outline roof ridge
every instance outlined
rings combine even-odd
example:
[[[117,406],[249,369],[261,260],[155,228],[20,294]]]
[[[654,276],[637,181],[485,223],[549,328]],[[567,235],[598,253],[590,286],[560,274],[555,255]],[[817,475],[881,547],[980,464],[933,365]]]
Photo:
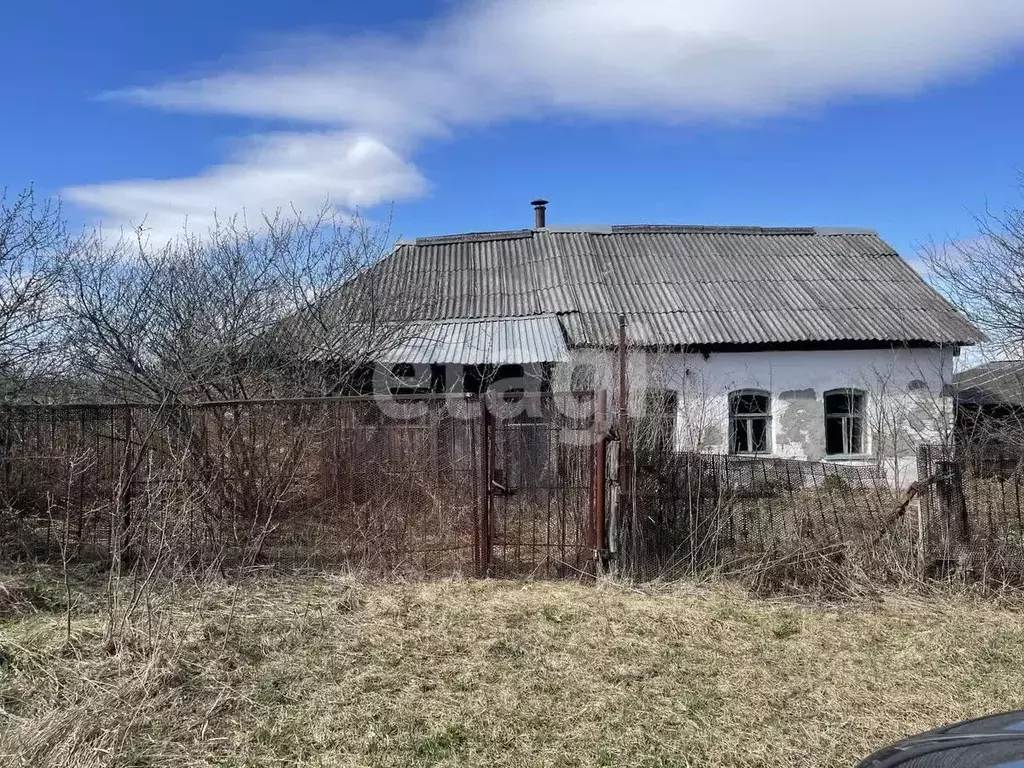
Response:
[[[660,224],[626,224],[622,225],[598,225],[556,226],[540,229],[503,230],[461,233],[421,237],[401,240],[397,244],[423,246],[505,240],[528,239],[536,235],[559,234],[584,234],[597,235],[638,234],[713,234],[828,236],[858,235],[880,237],[875,229],[844,227],[778,227],[734,225]]]
[[[818,234],[816,228],[810,227],[773,227],[730,225],[654,224],[631,224],[627,225],[612,225],[611,234],[646,233],[668,233],[672,234],[699,233],[744,234],[780,234],[813,235]]]
[[[417,237],[411,244],[407,241],[403,244],[430,245],[451,244],[465,242],[474,242],[500,240],[527,239],[533,236],[535,230],[528,229],[512,230],[468,233],[423,237]]]
[[[409,322],[414,323],[422,323],[432,325],[460,324],[473,323],[490,323],[509,320],[535,320],[556,319],[563,314],[567,314],[572,312],[536,312],[527,314],[517,313],[490,315],[459,317],[413,320]],[[572,310],[573,313],[579,310]]]

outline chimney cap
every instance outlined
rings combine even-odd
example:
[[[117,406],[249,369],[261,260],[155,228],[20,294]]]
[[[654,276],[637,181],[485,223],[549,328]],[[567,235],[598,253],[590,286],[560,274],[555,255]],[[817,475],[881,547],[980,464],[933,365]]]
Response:
[[[543,199],[534,199],[530,204],[535,207],[546,206],[550,201]]]

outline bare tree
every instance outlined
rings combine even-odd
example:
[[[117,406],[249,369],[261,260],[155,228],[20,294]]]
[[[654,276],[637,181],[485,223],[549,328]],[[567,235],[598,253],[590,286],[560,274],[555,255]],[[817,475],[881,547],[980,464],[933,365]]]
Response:
[[[1024,173],[1019,180],[1021,201],[1000,213],[987,212],[977,217],[978,234],[974,237],[933,245],[926,249],[924,260],[933,284],[986,333],[999,353],[1019,358],[1024,354]]]
[[[74,249],[74,241],[68,236],[58,203],[38,199],[30,187],[12,195],[5,189],[0,189],[0,401],[8,404],[48,398],[54,394],[54,375],[59,369],[59,334],[56,289],[62,265]],[[11,466],[7,459],[10,451],[12,418],[6,408],[0,416],[0,514],[4,522],[4,541],[25,553],[33,553],[33,531],[22,510],[15,507],[9,485]]]
[[[326,207],[315,216],[277,214],[251,227],[243,216],[218,221],[206,234],[185,233],[169,243],[153,246],[142,233],[113,240],[98,232],[86,240],[80,257],[69,267],[64,289],[69,331],[81,370],[109,397],[180,404],[326,394],[342,388],[358,368],[378,358],[409,332],[410,301],[399,299],[371,268],[390,246],[388,226],[370,226],[358,217],[345,219]]]
[[[1024,359],[1024,176],[1023,172],[1018,178],[1019,200],[1000,212],[987,211],[976,218],[978,233],[973,237],[930,246],[925,253],[925,261],[931,282],[988,335],[989,342],[973,352],[964,367],[984,365],[962,382],[957,398],[956,431],[960,447],[994,445],[1021,445],[1024,440],[1024,367],[1004,362]]]
[[[7,399],[33,396],[33,389],[53,374],[56,366],[58,304],[55,291],[62,267],[76,248],[76,242],[68,235],[59,204],[39,199],[30,187],[15,194],[0,189],[0,393]]]

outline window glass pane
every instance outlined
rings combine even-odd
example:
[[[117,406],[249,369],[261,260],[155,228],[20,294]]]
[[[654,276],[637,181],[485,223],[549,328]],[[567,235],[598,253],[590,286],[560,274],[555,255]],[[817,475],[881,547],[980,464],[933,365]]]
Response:
[[[411,378],[415,376],[415,367],[411,364],[403,363],[399,364],[393,365],[391,369],[392,375],[397,378]]]
[[[640,432],[637,436],[637,441],[641,446],[659,450],[672,450],[674,442],[677,402],[677,394],[673,391],[650,391],[645,393],[645,410],[641,418],[638,422]]]
[[[770,393],[737,391],[729,395],[730,419],[730,453],[770,453]]]
[[[739,393],[731,396],[732,414],[767,414],[769,405],[769,398],[766,394],[748,393]]]
[[[853,390],[844,390],[826,393],[824,398],[826,439],[826,453],[830,455],[858,454],[866,452],[863,429],[863,416],[866,396],[864,392]]]
[[[646,408],[645,413],[658,416],[665,414],[670,414],[674,415],[677,409],[677,394],[675,391],[667,390],[665,391],[655,391],[645,393],[645,402]]]
[[[850,390],[848,391],[839,391],[826,394],[824,400],[825,410],[826,414],[844,415],[859,415],[863,411],[865,394],[860,392]]]
[[[746,419],[737,419],[732,421],[732,452],[748,452],[748,423]]]
[[[769,449],[768,446],[768,419],[764,418],[756,418],[751,420],[752,444],[752,450],[761,453],[767,453]]]
[[[839,418],[827,418],[825,426],[826,428],[826,453],[830,455],[840,454],[844,453],[843,419]]]
[[[851,413],[859,415],[862,414],[864,407],[864,393],[850,393],[850,399]]]
[[[465,365],[463,368],[463,381],[464,391],[468,393],[477,393],[482,392],[485,375],[485,373],[480,366],[473,366]]]
[[[493,378],[496,381],[504,379],[522,379],[524,375],[523,365],[504,364],[498,366],[494,373]]]
[[[849,441],[848,439],[849,449],[851,453],[863,453],[863,434],[862,419],[854,417],[848,420]]]
[[[846,415],[850,413],[850,403],[848,394],[844,392],[839,392],[826,395],[825,400],[825,408],[826,414]]]

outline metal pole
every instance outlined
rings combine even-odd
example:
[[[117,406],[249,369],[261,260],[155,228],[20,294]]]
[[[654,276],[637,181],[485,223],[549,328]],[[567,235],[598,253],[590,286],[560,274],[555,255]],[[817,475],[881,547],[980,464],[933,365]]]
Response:
[[[607,393],[602,390],[596,393],[595,402],[594,427],[595,433],[595,463],[594,522],[594,545],[598,574],[603,569],[607,551],[606,539],[605,504],[606,462],[606,446],[605,413],[607,405]]]
[[[618,351],[619,371],[619,390],[618,394],[620,442],[625,443],[628,413],[627,400],[628,399],[626,366],[627,362],[626,345],[626,318],[624,314],[619,314],[619,323]]]
[[[132,485],[134,465],[132,450],[133,415],[131,406],[124,406],[124,421],[123,425],[125,444],[121,474],[120,500],[122,517],[121,524],[120,555],[122,562],[128,563],[132,560],[131,543],[132,511]],[[111,443],[116,438],[112,434]]]
[[[917,508],[918,546],[917,550],[919,575],[922,579],[927,575],[927,555],[931,543],[928,539],[929,535],[929,528],[928,524],[930,508],[930,501],[933,491],[933,486],[929,484],[920,494],[916,502]],[[932,468],[929,449],[927,445],[921,445],[917,452],[917,458],[918,480],[926,482],[931,478]]]
[[[630,551],[625,555],[635,565],[640,554],[638,551],[639,533],[633,508],[630,487],[631,457],[628,440],[628,395],[626,339],[626,314],[619,314],[618,357],[619,361],[618,424],[617,430],[618,444],[618,507],[617,514],[620,527],[625,523],[628,527],[627,545]]]
[[[483,574],[482,556],[483,552],[482,537],[483,503],[484,495],[481,490],[484,480],[481,476],[481,469],[482,461],[480,460],[481,450],[479,446],[479,434],[480,430],[474,420],[470,420],[469,427],[470,450],[473,458],[473,476],[474,482],[472,495],[473,499],[473,545],[474,575],[480,578]],[[471,413],[469,404],[467,402],[467,412]]]
[[[480,520],[481,568],[481,576],[486,576],[490,574],[491,559],[490,486],[491,481],[490,468],[490,413],[488,408],[485,394],[480,394],[481,429],[480,468],[480,503],[481,516]]]

